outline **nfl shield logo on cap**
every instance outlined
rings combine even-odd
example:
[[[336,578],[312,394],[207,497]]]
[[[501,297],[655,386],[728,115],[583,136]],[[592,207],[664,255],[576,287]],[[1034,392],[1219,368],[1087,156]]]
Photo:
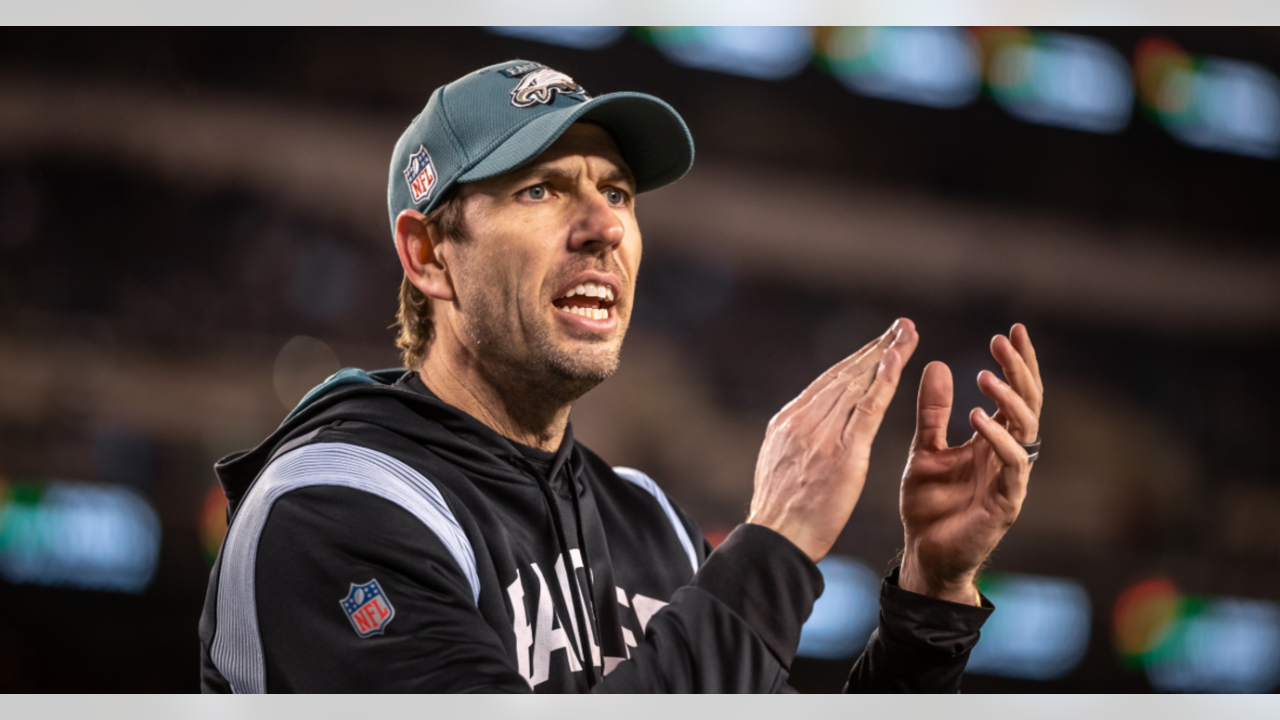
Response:
[[[382,633],[387,625],[394,617],[394,609],[375,578],[363,584],[351,583],[348,595],[339,602],[358,635],[363,638]]]
[[[424,145],[420,145],[419,150],[410,156],[408,167],[404,169],[403,173],[411,194],[413,202],[417,204],[429,199],[436,183],[437,175],[434,164]]]

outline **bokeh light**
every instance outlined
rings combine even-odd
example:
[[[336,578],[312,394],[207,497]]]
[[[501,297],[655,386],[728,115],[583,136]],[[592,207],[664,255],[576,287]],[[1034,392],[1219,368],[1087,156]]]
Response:
[[[796,74],[807,65],[813,48],[813,35],[810,28],[794,26],[685,26],[681,27],[649,27],[644,35],[672,62],[688,67],[766,80],[781,80]]]
[[[972,651],[966,672],[1039,680],[1046,680],[1064,676],[1079,664],[1088,646],[1092,614],[1090,601],[1084,588],[1075,581],[1063,578],[1026,575],[987,573],[978,580],[979,588],[997,608],[981,631],[981,639]]]
[[[1178,614],[1181,600],[1173,582],[1166,578],[1155,578],[1137,584],[1125,591],[1116,602],[1113,614],[1113,634],[1115,646],[1123,661],[1131,667],[1140,667],[1142,658],[1164,642],[1166,633]]]
[[[277,355],[273,369],[273,382],[277,397],[285,409],[292,410],[310,389],[341,368],[336,354],[328,344],[313,337],[299,335],[286,342]]]
[[[132,593],[144,591],[155,574],[161,539],[160,521],[148,501],[132,488],[116,485],[55,480],[46,482],[0,483],[0,576],[10,582]]]
[[[1270,691],[1280,684],[1280,604],[1259,600],[1187,596],[1180,593],[1169,578],[1157,578],[1139,583],[1126,590],[1117,601],[1113,615],[1113,635],[1116,648],[1123,662],[1131,668],[1142,668],[1155,689],[1167,692],[1257,693]]]
[[[798,652],[800,656],[823,659],[849,658],[857,655],[865,645],[878,620],[880,577],[863,563],[850,557],[830,553],[818,565],[824,579],[825,589],[803,627]]]
[[[962,29],[946,27],[839,27],[822,34],[819,49],[824,65],[849,88],[865,96],[941,108],[960,107],[973,101],[978,95],[981,83],[981,63],[980,50],[970,34]]]
[[[1139,83],[1139,96],[1145,110],[1178,140],[1197,148],[1265,158],[1280,157],[1280,79],[1266,69],[1252,63],[1213,57],[1193,56],[1171,41],[1152,38],[1139,44],[1134,55],[1135,72]]]
[[[206,494],[200,509],[198,521],[199,540],[207,562],[212,565],[216,558],[228,529],[227,518],[227,512],[228,504],[226,496],[220,486],[213,486]]]
[[[1000,29],[981,32],[987,57],[986,80],[993,96],[999,104],[1015,117],[1033,123],[1099,133],[1117,133],[1127,125],[1133,107],[1133,86],[1127,62],[1117,50],[1097,39],[1070,34],[1012,29]]]

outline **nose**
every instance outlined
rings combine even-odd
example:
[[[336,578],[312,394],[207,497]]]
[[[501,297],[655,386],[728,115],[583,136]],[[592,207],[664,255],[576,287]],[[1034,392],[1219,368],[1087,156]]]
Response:
[[[619,215],[597,188],[591,187],[582,190],[570,239],[570,249],[592,252],[607,252],[622,242],[625,234],[625,227]]]

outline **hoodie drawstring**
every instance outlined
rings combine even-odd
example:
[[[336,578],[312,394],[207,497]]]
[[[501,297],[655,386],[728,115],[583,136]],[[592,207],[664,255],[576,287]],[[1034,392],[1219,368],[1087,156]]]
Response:
[[[582,593],[570,555],[562,517],[548,478],[553,477],[566,463],[562,453],[558,453],[546,479],[521,456],[516,456],[520,463],[528,469],[537,481],[550,511],[562,560],[565,564],[567,574],[572,579],[569,583],[571,599],[578,625],[579,645],[582,650],[582,663],[586,671],[589,688],[597,683],[587,623],[588,619],[584,611],[585,600]],[[589,588],[591,587],[591,574],[587,560],[576,490],[570,469],[571,490],[577,522],[578,537]],[[594,607],[591,607],[592,626],[599,638],[598,625],[595,621]],[[573,442],[566,438],[567,444]]]
[[[578,542],[583,561],[587,585],[587,595],[593,600],[589,606],[590,612],[590,619],[596,637],[599,641],[603,653],[603,639],[594,603],[595,596],[593,584],[593,576],[584,533],[584,524],[582,520],[582,512],[578,498],[577,485],[574,472],[571,467],[568,473],[574,512],[576,519]],[[590,676],[592,686],[595,682],[594,665]]]

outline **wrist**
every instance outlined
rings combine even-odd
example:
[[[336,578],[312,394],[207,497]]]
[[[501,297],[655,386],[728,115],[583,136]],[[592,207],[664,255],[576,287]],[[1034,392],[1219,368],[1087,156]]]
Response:
[[[808,557],[812,562],[817,563],[826,555],[830,548],[830,543],[824,543],[820,540],[812,537],[804,526],[779,522],[770,523],[758,517],[753,514],[746,519],[745,524],[761,526],[773,531],[789,541]]]
[[[899,587],[905,590],[937,599],[968,605],[981,606],[981,598],[975,583],[977,569],[943,571],[922,562],[912,546],[909,542],[904,554],[899,576]]]

